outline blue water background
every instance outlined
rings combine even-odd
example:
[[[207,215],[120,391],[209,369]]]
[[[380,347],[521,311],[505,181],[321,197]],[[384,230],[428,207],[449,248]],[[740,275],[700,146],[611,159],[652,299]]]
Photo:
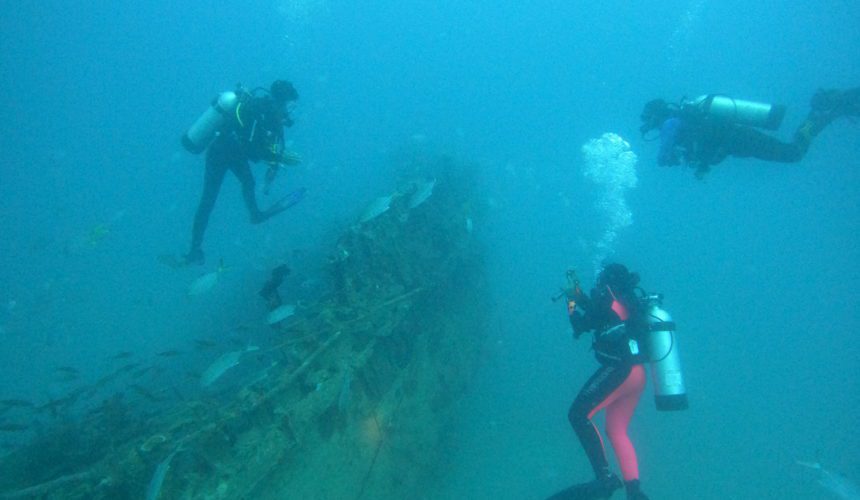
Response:
[[[819,460],[860,481],[858,330],[858,207],[860,128],[846,119],[828,127],[797,166],[730,159],[700,182],[688,170],[655,166],[656,144],[641,140],[637,128],[642,103],[657,96],[670,100],[712,92],[789,105],[780,137],[789,139],[816,88],[860,85],[860,5],[845,1],[797,2],[453,1],[353,2],[314,0],[227,3],[146,1],[32,2],[5,6],[0,22],[0,111],[0,258],[0,399],[21,398],[43,403],[69,390],[56,380],[56,366],[77,366],[84,380],[94,380],[116,367],[111,355],[126,350],[142,358],[204,338],[217,338],[266,314],[255,292],[272,266],[287,260],[303,279],[318,275],[330,244],[370,200],[394,188],[389,158],[402,147],[436,150],[463,158],[481,172],[478,189],[490,215],[474,231],[486,243],[494,309],[490,352],[454,427],[450,473],[440,479],[438,498],[541,498],[562,487],[589,478],[589,466],[565,419],[569,403],[595,366],[586,341],[572,342],[563,307],[550,301],[571,265],[590,281],[591,242],[601,233],[594,190],[582,176],[581,144],[610,130],[627,139],[638,156],[638,186],[626,195],[634,223],[620,232],[613,256],[641,273],[645,286],[663,293],[679,328],[691,408],[678,414],[658,414],[647,390],[629,430],[638,449],[643,487],[654,498],[814,498],[823,492],[794,460]],[[182,151],[178,138],[217,93],[238,83],[266,86],[277,77],[293,80],[301,96],[289,137],[305,163],[277,180],[276,193],[307,186],[309,197],[289,213],[262,226],[250,226],[233,177],[227,176],[206,236],[207,268],[176,271],[158,263],[157,255],[184,253],[201,186],[203,158]],[[213,270],[220,258],[230,267],[213,293],[190,301],[186,286],[202,272]]]

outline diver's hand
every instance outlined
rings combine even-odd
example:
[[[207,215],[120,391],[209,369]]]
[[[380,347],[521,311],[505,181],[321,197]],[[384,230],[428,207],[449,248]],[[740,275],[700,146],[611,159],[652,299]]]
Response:
[[[585,297],[585,295],[581,288],[578,285],[569,287],[563,289],[564,295],[568,301],[581,302]]]
[[[278,163],[285,165],[296,165],[302,163],[301,157],[298,153],[291,151],[284,151],[279,155],[278,159]]]

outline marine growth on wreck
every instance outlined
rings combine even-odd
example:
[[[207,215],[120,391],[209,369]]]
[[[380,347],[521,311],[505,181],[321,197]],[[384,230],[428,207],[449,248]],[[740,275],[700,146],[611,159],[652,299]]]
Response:
[[[148,499],[405,498],[430,487],[430,479],[440,472],[450,428],[455,422],[453,404],[465,393],[480,357],[487,329],[486,283],[479,245],[472,232],[481,219],[468,168],[447,158],[412,158],[401,167],[397,190],[372,200],[326,256],[326,292],[313,302],[275,309],[268,319],[277,332],[271,345],[251,345],[219,355],[201,376],[197,395],[158,403],[158,411],[143,413],[118,395],[106,398],[97,410],[75,417],[58,416],[26,444],[0,461],[0,498],[91,499],[144,498]],[[226,391],[211,392],[250,356],[266,360]],[[161,394],[147,394],[155,403]]]

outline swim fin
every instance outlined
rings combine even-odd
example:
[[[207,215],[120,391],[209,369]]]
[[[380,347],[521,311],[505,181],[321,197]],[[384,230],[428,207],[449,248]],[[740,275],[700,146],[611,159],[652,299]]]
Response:
[[[622,484],[620,480],[616,475],[613,474],[605,478],[592,480],[593,481],[572,486],[561,491],[547,498],[547,500],[588,500],[609,499],[615,490],[621,488]]]
[[[276,215],[281,213],[303,200],[306,194],[307,189],[303,187],[289,193],[279,200],[264,212],[261,213],[259,218],[251,220],[254,223],[261,223]]]
[[[289,193],[276,203],[276,206],[282,207],[282,211],[290,208],[298,203],[303,200],[306,194],[307,189],[303,187]]]

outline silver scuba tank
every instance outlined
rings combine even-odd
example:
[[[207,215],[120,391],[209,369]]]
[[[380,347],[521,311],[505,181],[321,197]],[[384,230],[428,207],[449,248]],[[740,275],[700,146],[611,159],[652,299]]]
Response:
[[[203,152],[213,139],[218,128],[224,123],[227,115],[234,112],[238,103],[238,97],[236,93],[231,91],[227,91],[222,93],[212,102],[210,106],[194,123],[182,137],[182,143],[186,150],[192,153],[197,154]]]
[[[647,337],[647,345],[654,388],[656,408],[661,411],[683,410],[688,408],[688,403],[681,366],[679,349],[675,332],[675,325],[670,315],[652,300],[648,313],[649,327],[649,333]]]
[[[786,106],[735,99],[722,95],[711,94],[701,96],[683,104],[695,107],[705,114],[727,122],[774,130],[779,128],[784,118],[786,111]]]

